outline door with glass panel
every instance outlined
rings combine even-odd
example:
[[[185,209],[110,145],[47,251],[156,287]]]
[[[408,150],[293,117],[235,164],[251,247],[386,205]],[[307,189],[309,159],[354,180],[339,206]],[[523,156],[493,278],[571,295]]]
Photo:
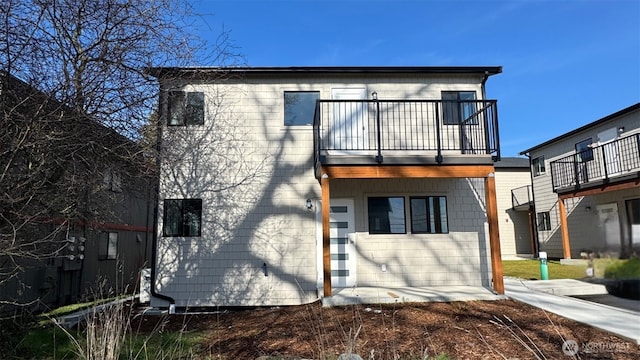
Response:
[[[332,287],[342,288],[355,286],[356,282],[356,260],[355,237],[354,214],[354,199],[332,199],[330,203],[330,245],[331,267],[331,279]]]
[[[368,150],[367,115],[366,111],[367,107],[366,103],[361,101],[346,101],[333,103],[333,118],[330,132],[332,149],[342,151],[349,151]],[[362,88],[334,88],[332,91],[332,100],[366,100],[366,89]]]

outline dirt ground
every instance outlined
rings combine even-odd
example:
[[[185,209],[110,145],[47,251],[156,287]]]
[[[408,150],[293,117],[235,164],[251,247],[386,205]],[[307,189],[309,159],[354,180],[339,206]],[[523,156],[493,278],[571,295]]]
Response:
[[[357,305],[324,309],[319,303],[300,306],[216,312],[218,313],[138,317],[134,327],[150,333],[160,321],[165,329],[180,331],[203,331],[205,340],[194,352],[207,359],[335,359],[339,354],[351,351],[360,355],[364,359],[420,359],[445,354],[454,359],[640,359],[640,346],[608,333],[555,315],[514,300],[438,303],[413,303],[382,305]],[[572,350],[579,351],[571,356]]]

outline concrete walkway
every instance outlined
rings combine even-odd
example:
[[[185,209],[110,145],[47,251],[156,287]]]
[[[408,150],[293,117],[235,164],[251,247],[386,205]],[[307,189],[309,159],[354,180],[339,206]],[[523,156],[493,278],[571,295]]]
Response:
[[[433,287],[392,287],[394,288],[373,287],[334,288],[333,293],[331,297],[326,297],[322,299],[323,306],[342,306],[354,304],[375,304],[409,302],[440,302],[463,301],[486,300],[495,300],[506,299],[505,295],[497,295],[489,289],[483,287],[469,286],[437,286]]]
[[[512,278],[504,278],[505,294],[510,298],[556,314],[569,319],[584,323],[599,329],[607,331],[640,344],[640,302],[636,301],[638,305],[637,310],[626,309],[570,297],[575,296],[603,295],[606,291],[602,285],[586,283],[576,280],[565,279],[561,280],[531,281]]]

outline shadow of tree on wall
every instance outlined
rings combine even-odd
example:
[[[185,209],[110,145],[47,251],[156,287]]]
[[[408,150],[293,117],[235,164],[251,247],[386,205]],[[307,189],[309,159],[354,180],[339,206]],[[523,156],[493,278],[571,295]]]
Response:
[[[315,255],[308,250],[315,248],[315,237],[299,238],[293,229],[301,222],[307,221],[314,230],[313,214],[306,211],[303,206],[295,208],[282,197],[302,199],[315,196],[311,186],[297,190],[290,185],[298,178],[308,175],[313,185],[312,156],[310,151],[304,167],[286,160],[286,149],[295,148],[296,140],[289,129],[282,131],[279,139],[274,139],[268,128],[269,114],[273,113],[273,104],[261,104],[262,114],[258,123],[243,123],[231,103],[223,101],[231,95],[213,87],[207,87],[208,115],[203,126],[191,127],[165,127],[160,199],[175,198],[203,198],[202,237],[158,237],[157,291],[172,294],[178,306],[239,305],[253,305],[285,303],[297,295],[300,303],[315,300]],[[303,266],[312,267],[314,272],[297,270]],[[163,213],[161,200],[159,211],[160,218]],[[262,137],[255,138],[260,129]],[[159,234],[163,227],[160,219]]]
[[[194,198],[203,199],[202,237],[158,237],[158,247],[156,291],[173,296],[178,306],[209,306],[276,305],[307,302],[316,300],[317,248],[315,214],[304,209],[304,199],[319,198],[320,187],[314,177],[311,129],[294,129],[282,126],[274,126],[281,111],[279,98],[260,98],[244,89],[239,79],[235,88],[229,86],[201,85],[207,95],[208,110],[204,125],[189,127],[165,127],[160,199]],[[468,212],[485,214],[485,220],[474,218],[470,226],[463,214],[450,213],[452,239],[457,232],[473,233],[475,248],[470,252],[476,257],[482,285],[491,286],[483,179],[467,180],[459,179],[461,192],[451,197],[475,197]],[[460,263],[449,262],[441,250],[432,246],[425,240],[425,261],[437,261],[444,272],[459,272]],[[454,252],[467,254],[466,243],[453,240]],[[259,114],[239,114],[248,110],[240,105],[253,100],[250,110],[259,109]],[[378,266],[374,257],[361,252],[358,257]],[[412,283],[411,274],[399,274],[399,282]],[[340,191],[333,192],[341,182],[335,179],[331,197],[341,197]],[[402,265],[403,259],[396,254],[392,262]],[[161,201],[159,210],[161,235],[163,210]],[[281,96],[280,91],[272,90],[273,96]],[[353,193],[345,196],[356,197],[363,194]]]

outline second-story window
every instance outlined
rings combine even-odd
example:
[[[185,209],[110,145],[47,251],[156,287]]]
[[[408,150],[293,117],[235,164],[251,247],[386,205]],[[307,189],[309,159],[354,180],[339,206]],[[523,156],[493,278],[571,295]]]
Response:
[[[169,92],[168,105],[168,125],[175,126],[196,125],[200,125],[204,124],[204,93],[200,92],[191,92],[174,91]]]
[[[442,107],[443,115],[443,125],[478,125],[478,117],[473,115],[476,113],[475,109],[476,91],[442,91],[442,97],[443,103]]]
[[[546,173],[545,163],[545,159],[543,155],[539,157],[535,158],[532,161],[533,173],[533,177],[542,175]]]
[[[316,101],[320,98],[320,93],[317,91],[284,91],[284,125],[312,125],[316,106]]]
[[[575,147],[577,156],[577,160],[581,162],[585,162],[593,160],[593,151],[591,148],[592,143],[592,139],[590,138],[577,143],[576,143]]]

